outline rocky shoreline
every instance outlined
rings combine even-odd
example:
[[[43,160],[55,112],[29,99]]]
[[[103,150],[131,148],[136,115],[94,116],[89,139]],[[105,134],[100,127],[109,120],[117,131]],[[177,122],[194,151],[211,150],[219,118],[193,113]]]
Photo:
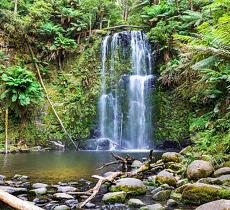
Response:
[[[212,162],[212,158],[206,155],[200,155],[194,156],[193,160],[188,159],[188,153],[193,148],[187,147],[179,153],[173,152],[167,152],[163,154],[161,159],[155,162],[152,157],[142,162],[138,160],[134,160],[127,164],[126,172],[121,171],[121,175],[116,177],[110,182],[103,183],[93,199],[86,203],[83,208],[80,208],[81,204],[90,196],[90,190],[96,185],[92,181],[81,179],[77,181],[64,183],[60,182],[56,184],[34,183],[29,182],[29,177],[22,175],[16,175],[8,181],[2,174],[0,177],[0,189],[14,195],[23,200],[27,200],[44,209],[51,210],[86,209],[116,209],[123,210],[128,209],[151,210],[183,210],[187,209],[206,210],[226,210],[230,209],[230,161],[226,161],[217,166]],[[101,179],[108,177],[121,170],[116,168],[116,172],[110,171],[104,174]]]

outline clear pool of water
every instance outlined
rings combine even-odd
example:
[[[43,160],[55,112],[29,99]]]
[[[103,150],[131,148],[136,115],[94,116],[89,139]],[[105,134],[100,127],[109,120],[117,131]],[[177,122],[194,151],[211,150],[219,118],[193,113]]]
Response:
[[[74,181],[83,178],[89,179],[92,175],[96,174],[100,174],[108,170],[108,168],[98,171],[96,169],[103,164],[114,160],[112,156],[110,151],[68,151],[62,152],[54,151],[48,152],[41,152],[21,153],[4,155],[0,155],[0,174],[7,176],[7,178],[10,178],[16,174],[21,174],[29,176],[31,181],[39,182],[56,183],[59,181]],[[148,151],[136,152],[138,151],[126,151],[122,152],[114,152],[122,156],[129,154],[134,157],[140,160],[144,157],[148,157]],[[154,154],[156,159],[159,159],[162,153],[157,150]]]

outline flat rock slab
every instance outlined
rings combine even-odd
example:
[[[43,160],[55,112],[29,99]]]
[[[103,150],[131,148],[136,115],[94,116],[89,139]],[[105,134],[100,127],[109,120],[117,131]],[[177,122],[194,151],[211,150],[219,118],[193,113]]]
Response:
[[[218,200],[207,203],[202,205],[195,209],[196,210],[230,210],[230,200],[228,200],[220,199],[222,200]]]

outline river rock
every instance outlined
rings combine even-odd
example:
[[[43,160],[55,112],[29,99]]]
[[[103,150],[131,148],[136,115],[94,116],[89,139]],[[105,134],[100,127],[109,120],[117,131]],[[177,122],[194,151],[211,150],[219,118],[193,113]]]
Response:
[[[74,199],[69,199],[71,200],[66,200],[65,203],[67,206],[71,207],[71,209],[75,209],[76,208],[78,204],[78,200]]]
[[[125,201],[127,194],[126,192],[122,191],[118,192],[113,192],[107,193],[103,196],[102,200],[107,203],[114,203],[119,202],[121,203]]]
[[[214,174],[215,177],[218,177],[222,175],[230,174],[230,167],[224,167],[222,168],[221,168],[215,171]]]
[[[0,181],[3,181],[6,177],[4,175],[0,175]]]
[[[68,206],[64,205],[58,205],[60,206],[56,206],[53,210],[70,210],[70,208]]]
[[[220,200],[218,200],[207,203],[200,206],[195,209],[196,210],[230,210],[230,200],[226,200],[222,199]]]
[[[44,188],[48,187],[48,185],[43,183],[34,183],[32,186],[32,188]]]
[[[29,177],[24,175],[16,174],[15,174],[13,178],[14,180],[25,181],[29,179]]]
[[[181,162],[182,158],[182,155],[178,153],[174,152],[167,152],[162,155],[162,160],[165,162]]]
[[[175,177],[174,178],[173,174],[165,170],[164,170],[160,172],[159,172],[156,177],[156,182],[160,184],[167,184],[173,186],[175,186],[177,181]]]
[[[111,191],[115,192],[119,191],[123,191],[128,192],[131,194],[135,195],[144,194],[146,193],[146,188],[144,184],[141,180],[134,178],[120,178],[116,183],[116,185],[111,187]]]
[[[47,188],[43,187],[41,188],[37,188],[29,191],[36,194],[37,195],[43,195],[47,193]]]
[[[160,201],[164,201],[170,198],[171,190],[163,190],[159,192],[158,192],[152,196],[153,200]]]
[[[128,200],[128,205],[131,207],[138,207],[145,206],[145,205],[140,199],[136,199],[132,198]]]
[[[73,192],[77,190],[77,188],[70,186],[58,186],[58,192],[63,192],[64,193],[69,192]]]
[[[163,190],[163,187],[159,187],[154,189],[151,191],[151,194],[155,195],[157,193]]]
[[[85,208],[92,209],[90,208],[95,208],[96,205],[94,203],[90,203],[90,202],[86,204],[85,207]]]
[[[138,160],[134,160],[131,166],[133,168],[138,168],[142,166],[144,164],[142,162]]]
[[[208,178],[203,178],[197,181],[197,182],[202,183],[210,184],[223,185],[230,185],[230,174],[226,174],[216,178],[206,177]]]
[[[8,186],[0,186],[0,189],[11,194],[13,194],[26,193],[27,192],[27,188],[19,188]]]
[[[195,179],[204,178],[209,176],[213,173],[214,169],[211,163],[207,161],[201,160],[195,160],[188,166],[187,171],[187,175],[189,179]]]
[[[160,204],[154,204],[152,205],[148,205],[140,208],[139,210],[165,210],[165,208]]]
[[[229,189],[225,189],[217,185],[212,185],[200,183],[195,183],[193,184],[188,184],[177,189],[177,191],[181,191],[182,193],[182,198],[185,202],[190,203],[196,204],[200,204],[208,202],[219,199],[223,199],[230,198],[230,191]]]
[[[75,198],[71,195],[64,193],[56,193],[52,196],[54,196],[54,198],[59,199],[73,199]]]
[[[172,207],[174,207],[178,205],[177,201],[176,201],[173,199],[169,199],[167,202],[167,206]]]

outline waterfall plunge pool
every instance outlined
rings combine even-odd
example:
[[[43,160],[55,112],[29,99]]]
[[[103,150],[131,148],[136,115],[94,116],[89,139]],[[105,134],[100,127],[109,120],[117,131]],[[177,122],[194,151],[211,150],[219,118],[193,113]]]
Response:
[[[108,167],[103,170],[98,171],[95,169],[103,164],[114,160],[111,154],[111,151],[67,151],[63,152],[55,151],[50,151],[48,152],[39,152],[23,153],[19,153],[4,155],[0,155],[0,174],[7,176],[9,179],[16,174],[26,175],[30,177],[30,181],[35,182],[55,183],[59,182],[70,181],[76,181],[82,178],[86,179],[90,179],[92,175],[96,174],[100,174],[107,171],[115,166]],[[148,156],[149,151],[115,151],[115,153],[121,156],[124,156],[128,154],[139,160],[143,158]],[[162,152],[160,151],[156,151],[153,153],[156,160],[160,159]]]

